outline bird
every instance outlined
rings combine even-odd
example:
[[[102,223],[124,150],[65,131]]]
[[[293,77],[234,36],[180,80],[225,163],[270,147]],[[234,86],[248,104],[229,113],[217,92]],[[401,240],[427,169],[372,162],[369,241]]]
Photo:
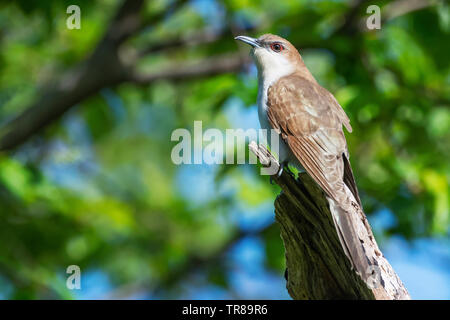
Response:
[[[305,64],[299,52],[288,40],[274,34],[265,34],[257,38],[238,36],[234,38],[251,46],[251,55],[257,68],[258,80],[258,95],[257,100],[259,121],[262,129],[275,130],[278,136],[280,172],[290,164],[301,171],[306,171],[321,188],[326,196],[340,243],[353,268],[364,280],[369,276],[370,268],[375,262],[365,254],[358,232],[358,227],[349,213],[359,209],[365,219],[361,202],[349,159],[349,153],[343,127],[352,132],[349,118],[334,96],[318,83]]]

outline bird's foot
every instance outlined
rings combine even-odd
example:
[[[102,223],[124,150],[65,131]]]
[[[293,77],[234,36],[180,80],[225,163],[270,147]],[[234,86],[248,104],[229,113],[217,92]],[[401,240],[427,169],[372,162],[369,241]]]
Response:
[[[293,175],[293,173],[289,170],[287,162],[285,161],[280,164],[280,167],[276,175],[277,178],[280,178],[285,169],[288,173],[288,174]],[[273,179],[274,176],[270,176],[270,183],[273,184],[274,184]]]

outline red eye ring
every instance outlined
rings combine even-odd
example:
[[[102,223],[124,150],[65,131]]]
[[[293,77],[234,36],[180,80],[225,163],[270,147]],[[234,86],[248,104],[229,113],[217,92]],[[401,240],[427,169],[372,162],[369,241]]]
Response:
[[[275,42],[271,44],[270,47],[274,52],[280,52],[285,49],[284,48],[282,44],[278,42]]]

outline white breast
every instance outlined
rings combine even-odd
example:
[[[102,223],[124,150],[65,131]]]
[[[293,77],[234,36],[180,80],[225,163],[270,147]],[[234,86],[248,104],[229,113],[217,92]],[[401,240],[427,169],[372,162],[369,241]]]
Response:
[[[262,129],[267,129],[267,130],[271,129],[267,114],[267,91],[269,86],[263,85],[265,84],[260,82],[262,81],[259,81],[258,94],[257,102],[258,108],[258,115],[260,124]]]
[[[267,94],[269,87],[281,78],[290,74],[294,71],[293,67],[286,61],[284,63],[282,59],[277,59],[275,63],[271,61],[274,65],[269,67],[263,67],[257,64],[258,68],[258,114],[261,128],[267,130],[267,141],[271,151],[277,153],[280,162],[289,162],[289,164],[294,166],[300,171],[305,171],[286,143],[281,138],[278,134],[278,144],[271,143],[271,131],[272,127],[270,124],[267,113]],[[275,147],[277,145],[279,148],[278,152]],[[266,66],[269,62],[267,61]]]
[[[279,159],[281,162],[289,160],[292,156],[290,150],[281,138],[278,137],[279,152],[276,151],[270,137],[270,130],[272,128],[268,119],[267,110],[267,92],[270,86],[281,78],[290,74],[293,72],[292,66],[285,60],[278,58],[272,61],[271,57],[259,57],[259,63],[257,63],[258,71],[258,96],[257,100],[258,106],[258,114],[261,128],[267,130],[267,141],[273,152],[278,153]]]
[[[261,126],[264,129],[271,129],[267,116],[267,92],[270,86],[281,78],[290,74],[294,71],[293,67],[287,60],[282,57],[277,57],[275,60],[270,53],[266,53],[262,56],[259,56],[259,59],[257,59],[258,75],[258,113]]]

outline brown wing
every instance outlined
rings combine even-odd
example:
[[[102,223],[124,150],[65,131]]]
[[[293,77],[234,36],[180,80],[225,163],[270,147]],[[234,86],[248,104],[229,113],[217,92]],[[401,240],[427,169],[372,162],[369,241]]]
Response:
[[[354,269],[365,279],[368,267],[374,263],[368,260],[357,232],[357,226],[348,211],[351,206],[351,200],[345,188],[344,183],[353,194],[357,202],[360,202],[350,165],[345,137],[342,128],[342,124],[351,130],[348,118],[345,113],[330,93],[315,83],[294,75],[282,78],[269,88],[267,97],[268,117],[273,128],[278,130],[284,140],[307,172],[319,185],[333,201],[330,201],[330,209],[340,242]]]
[[[342,128],[343,123],[350,131],[351,129],[348,118],[345,113],[330,93],[319,85],[296,75],[290,75],[282,78],[268,89],[267,103],[269,120],[273,128],[279,130],[282,137],[287,143],[294,154],[305,169],[327,194],[331,198],[340,203],[347,197],[344,188],[344,157],[348,158],[348,152],[345,138]]]

